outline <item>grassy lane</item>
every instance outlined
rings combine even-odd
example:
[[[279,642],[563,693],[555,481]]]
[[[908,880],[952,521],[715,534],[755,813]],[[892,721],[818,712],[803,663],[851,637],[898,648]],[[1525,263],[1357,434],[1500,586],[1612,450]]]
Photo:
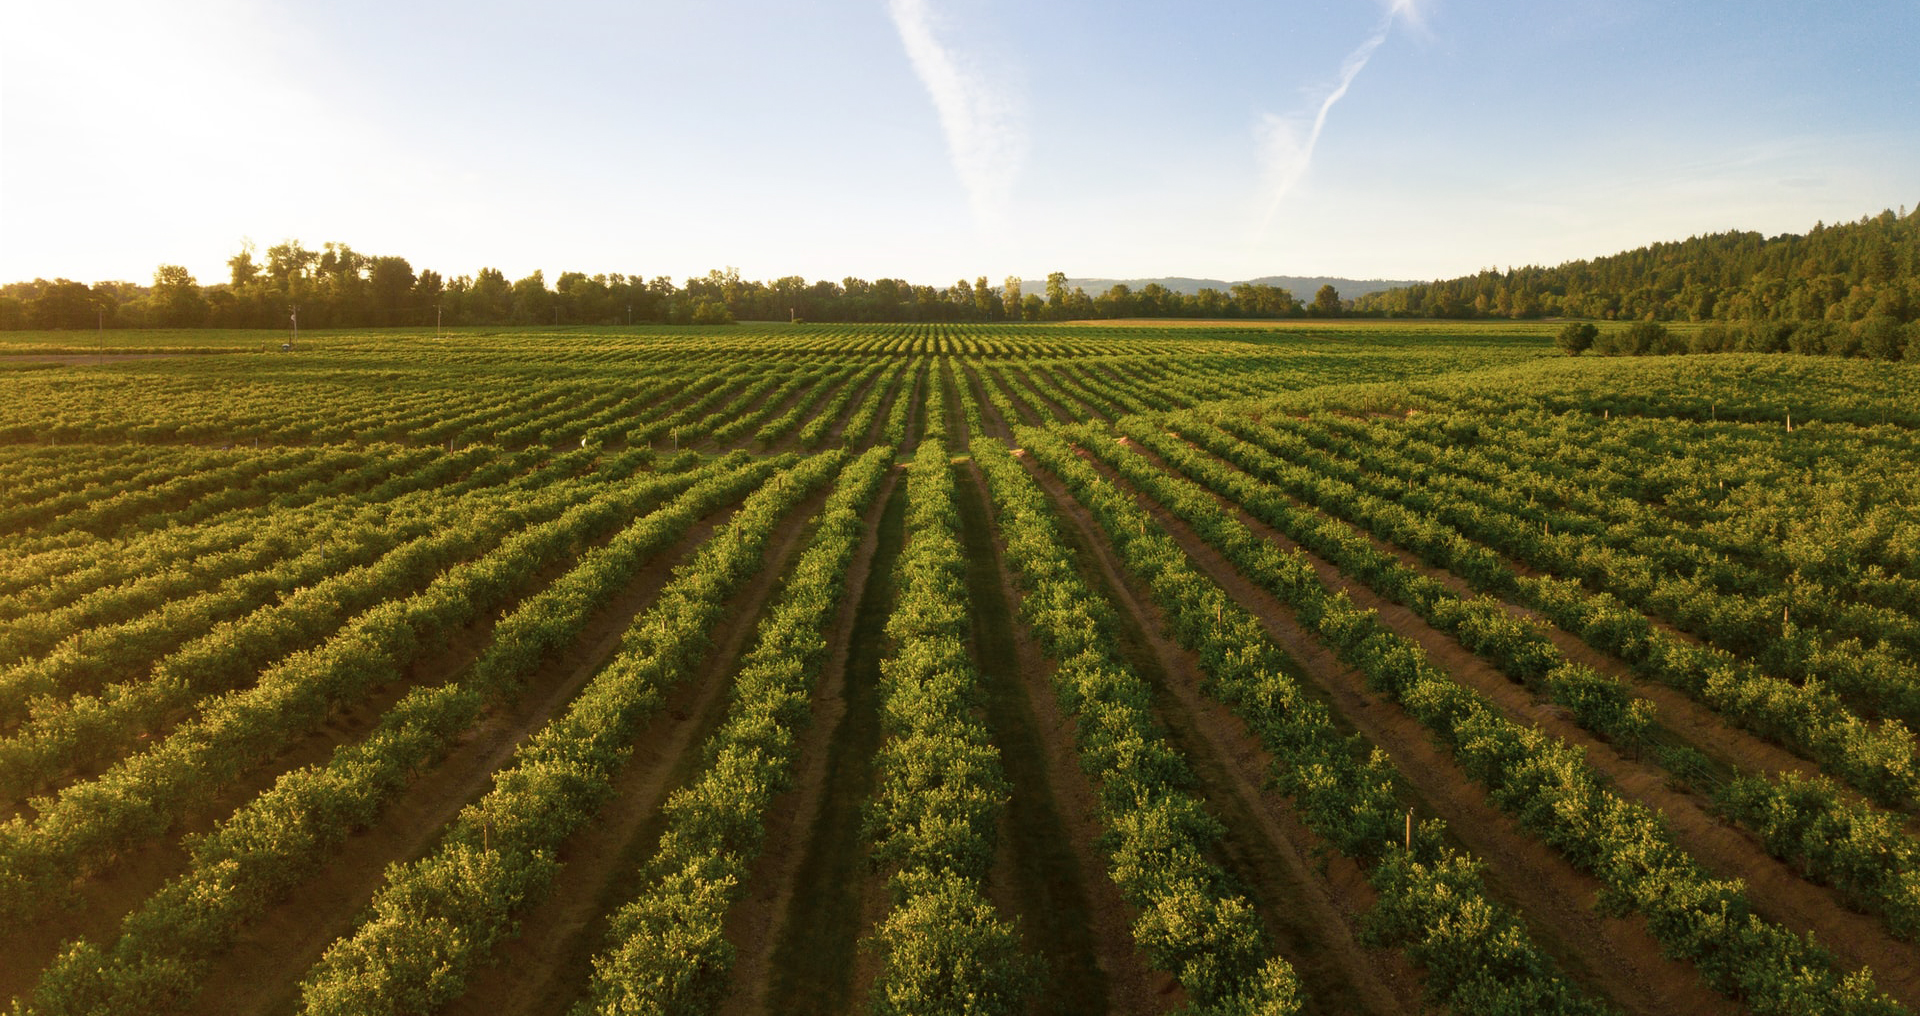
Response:
[[[845,711],[828,754],[826,780],[819,811],[813,819],[786,926],[780,929],[773,959],[773,984],[766,1011],[797,1016],[831,1016],[853,1010],[857,944],[866,929],[861,888],[867,880],[867,851],[861,826],[862,810],[874,787],[873,760],[882,739],[880,719],[880,662],[886,650],[885,628],[894,597],[893,569],[904,544],[905,484],[896,485],[880,519],[878,543],[856,614],[842,694]]]
[[[1035,1013],[1102,1013],[1108,1010],[1107,980],[1096,962],[1091,916],[1081,872],[1058,813],[1047,771],[1045,753],[1024,685],[1019,680],[1012,612],[1003,592],[986,495],[972,469],[960,469],[956,489],[966,570],[974,663],[982,675],[986,716],[1012,789],[1001,837],[1011,857],[1012,909],[1019,917],[1024,941],[1039,951],[1046,970],[1043,986],[1033,999]]]

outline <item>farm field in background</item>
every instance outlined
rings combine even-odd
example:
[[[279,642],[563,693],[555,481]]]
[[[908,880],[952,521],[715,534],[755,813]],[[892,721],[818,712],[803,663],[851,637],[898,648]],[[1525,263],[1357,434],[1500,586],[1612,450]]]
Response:
[[[19,1012],[450,1013],[1415,1013],[1897,1013],[1920,1000],[1920,369],[1903,363],[1766,355],[1564,358],[1548,324],[1109,323],[1065,325],[773,325],[309,334],[225,332],[0,332],[0,988]]]

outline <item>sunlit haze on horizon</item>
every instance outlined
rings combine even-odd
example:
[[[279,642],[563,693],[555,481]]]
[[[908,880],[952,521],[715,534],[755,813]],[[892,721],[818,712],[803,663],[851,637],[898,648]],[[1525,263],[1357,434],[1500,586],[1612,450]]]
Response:
[[[1920,202],[1920,6],[1907,1],[1839,4],[1346,0],[1175,4],[913,0],[494,4],[281,3],[220,0],[10,3],[0,18],[0,279],[150,280],[158,263],[185,264],[203,284],[220,282],[241,243],[338,242],[455,276],[497,266],[513,279],[536,269],[682,278],[733,265],[747,278],[897,277],[938,286],[974,276],[1203,277],[1233,280],[1280,274],[1412,279],[1460,276],[1488,266],[1550,264],[1713,231],[1793,232]]]

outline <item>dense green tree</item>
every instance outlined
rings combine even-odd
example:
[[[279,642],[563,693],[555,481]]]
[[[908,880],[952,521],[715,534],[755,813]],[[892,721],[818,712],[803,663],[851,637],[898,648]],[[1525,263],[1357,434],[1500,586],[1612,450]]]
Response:
[[[367,289],[370,302],[369,323],[376,326],[388,326],[417,323],[419,319],[414,302],[415,273],[406,259],[394,256],[372,257],[368,263]]]
[[[162,265],[155,272],[152,299],[155,320],[164,327],[193,327],[203,324],[207,315],[208,305],[193,275],[181,265]]]
[[[1556,345],[1569,356],[1577,356],[1592,347],[1598,334],[1598,328],[1591,322],[1569,322],[1560,329],[1556,336]]]
[[[1316,292],[1311,307],[1312,314],[1321,317],[1331,317],[1339,315],[1342,310],[1341,299],[1336,288],[1330,284],[1324,284]]]
[[[90,289],[85,284],[65,279],[57,279],[50,283],[36,279],[37,294],[29,303],[27,316],[31,327],[54,329],[96,328],[100,320],[99,311]]]

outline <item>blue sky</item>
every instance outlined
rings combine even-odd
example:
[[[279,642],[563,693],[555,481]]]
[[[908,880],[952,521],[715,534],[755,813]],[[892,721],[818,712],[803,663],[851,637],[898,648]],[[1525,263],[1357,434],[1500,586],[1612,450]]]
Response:
[[[0,32],[0,278],[148,279],[159,262],[183,263],[207,283],[242,242],[337,241],[455,275],[494,265],[516,278],[538,268],[684,277],[731,264],[749,278],[891,276],[943,286],[960,277],[1325,275],[1423,279],[1604,254],[1654,241],[1734,228],[1783,233],[1920,201],[1920,3],[1364,0],[1175,3],[981,0],[656,0],[530,4],[199,0],[6,0]]]

